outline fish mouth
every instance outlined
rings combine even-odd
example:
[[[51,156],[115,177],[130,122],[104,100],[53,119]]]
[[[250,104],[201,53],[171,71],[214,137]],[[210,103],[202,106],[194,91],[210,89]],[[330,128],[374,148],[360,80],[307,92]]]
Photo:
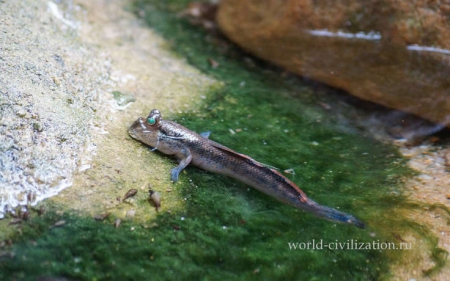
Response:
[[[141,117],[134,121],[133,123],[128,129],[128,134],[134,139],[139,140],[139,139],[136,133],[136,128],[142,127],[143,125],[143,118]]]
[[[135,134],[133,129],[131,127],[128,131],[129,136],[133,138],[133,139],[137,139],[137,136]]]

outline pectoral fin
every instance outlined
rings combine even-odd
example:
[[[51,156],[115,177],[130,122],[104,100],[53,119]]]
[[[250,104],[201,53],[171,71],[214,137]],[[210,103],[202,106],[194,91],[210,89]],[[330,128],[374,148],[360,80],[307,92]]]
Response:
[[[192,155],[190,151],[189,150],[185,150],[180,154],[176,156],[179,158],[179,165],[171,170],[171,181],[176,182],[177,182],[180,172],[190,163],[192,159]]]
[[[207,138],[208,139],[211,133],[211,131],[205,131],[207,132],[203,132],[199,133],[201,137],[202,136],[203,138]]]

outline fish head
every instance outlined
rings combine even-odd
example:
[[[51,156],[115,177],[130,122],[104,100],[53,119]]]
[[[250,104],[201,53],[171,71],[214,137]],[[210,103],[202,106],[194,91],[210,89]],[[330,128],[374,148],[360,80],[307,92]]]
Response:
[[[157,146],[159,140],[160,128],[160,121],[162,120],[162,116],[159,110],[153,109],[150,113],[147,118],[140,117],[129,127],[128,132],[131,137],[148,145],[153,147]]]

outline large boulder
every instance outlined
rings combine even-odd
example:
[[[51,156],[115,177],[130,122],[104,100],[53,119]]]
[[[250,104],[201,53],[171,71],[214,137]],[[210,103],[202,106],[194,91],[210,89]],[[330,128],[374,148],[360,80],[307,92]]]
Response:
[[[233,41],[254,55],[300,75],[314,79],[344,90],[360,98],[392,108],[415,114],[431,121],[450,126],[450,4],[426,1],[399,1],[387,0],[353,1],[270,0],[266,1],[244,0],[222,0],[218,9],[217,20],[220,29]]]

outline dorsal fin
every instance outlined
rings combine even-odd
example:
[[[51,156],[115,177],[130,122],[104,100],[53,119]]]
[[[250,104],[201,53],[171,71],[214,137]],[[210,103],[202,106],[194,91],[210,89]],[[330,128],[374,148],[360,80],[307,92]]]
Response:
[[[283,180],[287,183],[293,188],[301,195],[299,199],[303,202],[307,201],[307,197],[305,193],[294,183],[287,178],[279,172],[275,170],[271,169],[272,172],[278,175],[283,178]]]
[[[280,177],[285,182],[299,193],[299,200],[303,202],[307,201],[308,200],[306,194],[294,183],[287,178],[282,174],[273,168],[267,165],[265,165],[261,163],[246,155],[239,153],[224,146],[218,143],[211,141],[213,146],[216,148],[241,159],[258,167],[266,169]]]
[[[264,167],[268,168],[263,164],[246,155],[239,153],[229,148],[218,143],[212,141],[212,146],[227,153],[242,159],[243,160],[259,167]]]

